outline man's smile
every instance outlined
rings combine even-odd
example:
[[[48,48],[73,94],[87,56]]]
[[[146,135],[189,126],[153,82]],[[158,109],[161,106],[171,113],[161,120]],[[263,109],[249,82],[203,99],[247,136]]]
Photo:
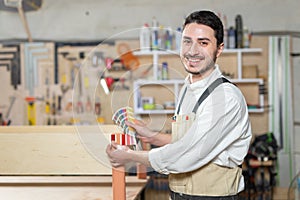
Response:
[[[193,65],[197,64],[203,60],[204,60],[204,56],[185,56],[186,61],[190,64],[188,65]]]

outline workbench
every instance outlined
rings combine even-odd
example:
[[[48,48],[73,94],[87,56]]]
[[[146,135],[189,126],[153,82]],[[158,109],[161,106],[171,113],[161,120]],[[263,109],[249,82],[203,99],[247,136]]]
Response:
[[[3,199],[16,200],[20,199],[25,200],[37,200],[41,199],[48,200],[52,199],[67,200],[71,199],[74,200],[112,200],[112,170],[105,152],[105,148],[109,142],[108,137],[113,133],[121,131],[115,125],[102,125],[100,126],[31,126],[5,127],[0,127],[0,194]],[[135,176],[126,176],[126,199],[129,200],[137,199],[140,194],[147,183],[147,179],[139,179]]]

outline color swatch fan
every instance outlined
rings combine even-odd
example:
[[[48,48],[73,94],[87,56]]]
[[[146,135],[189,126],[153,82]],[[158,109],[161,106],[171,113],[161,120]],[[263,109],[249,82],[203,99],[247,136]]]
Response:
[[[116,124],[122,129],[125,136],[119,136],[122,137],[118,139],[122,145],[133,146],[134,146],[135,149],[141,149],[141,145],[139,144],[139,140],[136,136],[136,130],[131,127],[130,127],[125,123],[126,121],[133,122],[135,121],[135,119],[133,115],[133,109],[130,107],[124,107],[119,109],[113,114],[112,120],[114,121],[115,125]],[[120,135],[116,135],[117,137]]]

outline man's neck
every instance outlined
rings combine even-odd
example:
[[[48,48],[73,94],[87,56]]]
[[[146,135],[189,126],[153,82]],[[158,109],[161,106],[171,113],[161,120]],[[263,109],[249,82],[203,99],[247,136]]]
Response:
[[[215,69],[217,67],[214,67],[210,69],[204,73],[198,74],[191,74],[190,72],[189,77],[189,79],[190,83],[194,83],[198,81],[200,81],[204,79],[210,75]]]

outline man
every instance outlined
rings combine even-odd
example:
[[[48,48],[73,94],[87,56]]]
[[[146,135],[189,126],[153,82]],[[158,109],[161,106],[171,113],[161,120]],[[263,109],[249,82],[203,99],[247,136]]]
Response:
[[[211,11],[197,11],[190,14],[186,19],[183,26],[181,50],[180,55],[183,64],[188,74],[181,92],[176,112],[173,118],[171,135],[151,131],[140,121],[126,124],[135,128],[141,139],[161,147],[146,151],[135,151],[117,148],[117,144],[113,143],[107,147],[107,153],[113,166],[117,167],[131,161],[138,162],[151,167],[158,172],[169,175],[169,184],[171,191],[171,199],[238,199],[238,193],[244,189],[244,182],[240,166],[249,148],[251,137],[251,130],[246,103],[242,94],[238,88],[223,78],[216,61],[224,49],[223,36],[223,25],[219,18]]]

